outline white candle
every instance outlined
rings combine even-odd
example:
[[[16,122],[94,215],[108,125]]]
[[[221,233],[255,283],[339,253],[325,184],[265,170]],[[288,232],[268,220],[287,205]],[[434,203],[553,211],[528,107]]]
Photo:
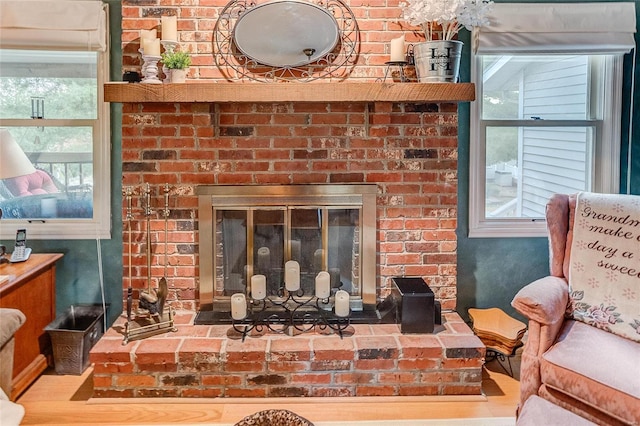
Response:
[[[321,249],[316,249],[314,253],[314,267],[316,271],[322,271],[323,269],[323,250]]]
[[[140,39],[142,40],[149,39],[153,39],[157,38],[157,29],[152,29],[148,30],[142,29],[140,32]]]
[[[298,262],[294,260],[290,260],[285,263],[285,287],[287,291],[293,292],[298,291],[300,287],[300,267]]]
[[[329,270],[331,287],[336,288],[340,287],[341,286],[340,281],[340,269],[338,268],[330,268]]]
[[[140,47],[142,51],[143,55],[144,53],[147,48],[147,44],[153,39],[141,38],[140,41]]]
[[[266,296],[266,275],[255,275],[251,277],[251,295],[253,299],[258,300],[263,300]]]
[[[162,36],[162,40],[176,41],[178,40],[177,35],[177,16],[162,16],[161,18]]]
[[[301,259],[301,241],[297,240],[292,240],[291,243],[291,259],[293,260],[300,261]]]
[[[350,309],[349,302],[349,293],[343,290],[337,290],[335,297],[335,315],[341,317],[345,317],[349,316]]]
[[[390,47],[390,62],[398,62],[405,61],[405,53],[404,51],[405,37],[403,34],[402,36],[391,40]]]
[[[146,56],[151,56],[160,57],[160,40],[157,38],[153,39],[143,39],[143,54]]]
[[[330,277],[329,273],[325,271],[322,271],[317,274],[315,281],[315,294],[317,298],[322,299],[327,299],[330,295]]]
[[[271,262],[270,257],[270,249],[267,247],[260,247],[257,251],[257,271],[262,273],[269,271]]]
[[[246,296],[242,293],[237,293],[232,295],[231,300],[231,315],[234,320],[241,320],[247,317]]]

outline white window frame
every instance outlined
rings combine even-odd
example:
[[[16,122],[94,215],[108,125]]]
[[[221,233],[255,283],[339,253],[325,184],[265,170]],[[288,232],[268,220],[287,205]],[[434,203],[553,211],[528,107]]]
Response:
[[[547,235],[545,218],[487,218],[485,210],[486,168],[486,151],[485,130],[488,123],[513,126],[549,126],[554,121],[540,122],[533,120],[482,120],[482,107],[483,91],[481,69],[481,54],[502,55],[528,55],[583,54],[606,55],[601,76],[591,79],[591,90],[600,93],[601,105],[591,105],[597,118],[594,122],[595,130],[592,151],[592,173],[587,180],[593,185],[588,189],[595,192],[618,193],[620,185],[620,151],[622,106],[623,54],[635,47],[633,34],[636,30],[635,6],[632,2],[602,3],[582,3],[578,10],[572,3],[537,3],[533,4],[511,3],[494,4],[494,10],[489,25],[473,32],[474,48],[471,55],[471,81],[476,84],[477,100],[471,104],[470,113],[469,234],[470,238],[505,237],[543,237]],[[590,120],[581,120],[573,123],[582,126],[589,125]]]
[[[51,32],[34,29],[32,35],[23,37],[18,31],[17,44],[14,38],[7,37],[12,45],[5,48],[65,51],[79,49],[72,45],[78,38],[85,45],[81,48],[87,49],[87,40],[92,40],[92,50],[98,55],[97,70],[97,119],[79,119],[75,120],[55,119],[0,119],[0,127],[30,127],[92,126],[93,142],[92,152],[93,160],[93,215],[92,219],[84,218],[12,219],[4,218],[0,220],[0,239],[14,239],[16,230],[20,228],[27,228],[29,239],[53,240],[62,239],[111,239],[111,150],[110,105],[104,101],[103,87],[109,76],[109,54],[107,29],[100,26],[107,23],[107,5],[96,2],[104,14],[97,18],[96,29],[90,28],[88,32],[78,32],[72,35],[61,34],[63,41],[57,40],[57,46],[46,46],[51,41],[46,38]],[[67,19],[68,13],[64,2],[52,2],[48,5],[63,22]],[[2,7],[15,3],[19,7],[24,7],[25,3],[8,2]],[[86,18],[78,18],[81,22],[85,22]],[[59,47],[67,43],[69,48]],[[96,8],[92,8],[89,13],[94,13]],[[78,7],[82,6],[78,1]]]
[[[475,82],[478,98],[471,106],[470,146],[469,219],[469,238],[504,237],[541,237],[547,235],[545,219],[519,218],[486,218],[485,204],[486,180],[486,150],[485,129],[487,124],[496,123],[507,123],[511,126],[549,126],[554,124],[537,120],[482,120],[482,93],[481,56],[472,54],[471,80]],[[615,193],[619,192],[621,119],[622,109],[622,67],[623,59],[621,55],[606,57],[604,69],[603,84],[602,114],[601,125],[594,124],[596,128],[593,155],[591,192]],[[572,124],[583,126],[588,125],[593,121],[589,120],[571,122],[567,120],[567,126]]]

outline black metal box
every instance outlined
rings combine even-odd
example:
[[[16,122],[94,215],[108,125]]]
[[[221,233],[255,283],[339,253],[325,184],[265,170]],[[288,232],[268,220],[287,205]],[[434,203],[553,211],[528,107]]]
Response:
[[[401,325],[401,332],[409,334],[414,333],[433,333],[436,321],[436,309],[435,305],[434,294],[422,278],[400,277],[393,278],[394,286],[392,292],[397,293],[393,296],[398,305],[397,307],[398,319]]]
[[[53,350],[54,366],[57,374],[81,375],[90,364],[89,355],[90,350],[101,337],[103,333],[103,324],[104,311],[102,305],[72,305],[60,316],[44,328],[51,338]]]

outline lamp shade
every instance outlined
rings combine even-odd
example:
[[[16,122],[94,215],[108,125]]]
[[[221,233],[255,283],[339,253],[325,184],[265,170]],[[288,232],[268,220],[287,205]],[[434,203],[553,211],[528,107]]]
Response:
[[[0,179],[10,178],[34,173],[36,169],[21,148],[13,138],[8,130],[0,127]]]

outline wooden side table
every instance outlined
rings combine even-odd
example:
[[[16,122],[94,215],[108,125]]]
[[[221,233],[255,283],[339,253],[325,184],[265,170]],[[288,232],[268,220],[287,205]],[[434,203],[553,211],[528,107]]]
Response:
[[[496,358],[500,361],[508,360],[509,371],[500,363],[503,368],[509,375],[513,376],[513,371],[511,365],[510,358],[514,356],[516,350],[523,345],[522,339],[527,329],[526,324],[509,316],[502,310],[498,308],[479,309],[475,308],[471,308],[467,310],[473,322],[473,330],[476,335],[485,345],[487,349],[487,356]]]
[[[44,327],[54,320],[56,314],[55,291],[55,264],[64,255],[56,253],[52,254],[32,254],[27,261],[18,263],[5,263],[0,265],[0,274],[2,278],[0,286],[0,307],[20,309],[28,319],[15,335],[15,342],[13,377],[11,399],[14,400],[48,367],[52,352],[51,343],[48,334],[44,331]]]

